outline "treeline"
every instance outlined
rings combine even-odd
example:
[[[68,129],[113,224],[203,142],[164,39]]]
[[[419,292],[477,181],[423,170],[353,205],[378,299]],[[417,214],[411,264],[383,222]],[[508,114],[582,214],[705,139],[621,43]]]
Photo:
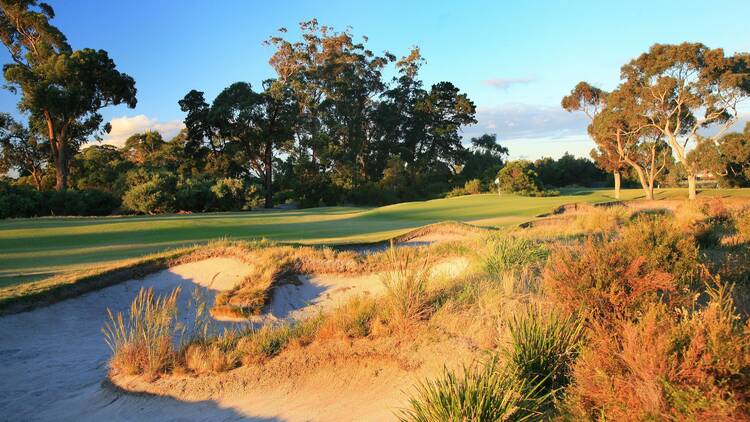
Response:
[[[725,134],[740,119],[739,104],[750,96],[750,54],[741,52],[727,57],[721,48],[711,49],[700,43],[684,43],[677,45],[655,44],[646,52],[621,67],[621,84],[611,92],[606,92],[585,82],[580,82],[560,103],[567,111],[582,111],[592,121],[587,130],[598,146],[591,154],[601,168],[613,173],[618,198],[620,174],[628,170],[635,173],[648,199],[653,199],[655,185],[670,167],[678,167],[672,174],[681,172],[688,185],[689,199],[695,199],[699,175],[710,175],[726,186],[747,186],[750,173],[750,129],[746,127],[744,133]]]
[[[132,135],[121,149],[104,145],[81,147],[108,130],[98,110],[111,104],[136,105],[135,80],[120,72],[104,50],[72,50],[63,33],[50,23],[55,14],[49,6],[33,1],[0,3],[0,37],[14,58],[3,71],[10,88],[22,93],[18,108],[28,116],[28,123],[17,122],[8,115],[0,115],[0,171],[19,174],[18,181],[2,184],[6,203],[21,201],[27,206],[7,210],[6,215],[84,214],[93,189],[101,193],[101,203],[126,212],[147,213],[238,210],[291,202],[303,207],[349,203],[377,205],[442,196],[453,189],[473,185],[471,192],[489,190],[508,153],[493,135],[483,135],[464,146],[459,128],[475,123],[476,105],[452,83],[443,81],[426,87],[418,75],[424,61],[417,47],[400,59],[388,52],[377,55],[368,48],[366,38],[357,41],[349,29],[341,33],[314,20],[300,24],[300,39],[287,39],[285,30],[265,41],[274,51],[269,62],[277,74],[257,87],[245,82],[233,83],[211,100],[198,90],[191,90],[177,103],[185,114],[185,130],[168,142],[155,132]],[[29,185],[38,191],[54,190],[67,193],[36,195],[22,185]],[[54,206],[52,198],[66,198],[67,207]],[[384,71],[396,75],[387,81]],[[95,213],[105,213],[103,204]]]

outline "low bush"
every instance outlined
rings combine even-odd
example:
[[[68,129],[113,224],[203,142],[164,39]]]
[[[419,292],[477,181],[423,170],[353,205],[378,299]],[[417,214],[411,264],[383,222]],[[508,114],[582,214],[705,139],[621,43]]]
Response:
[[[532,308],[519,317],[514,317],[510,323],[511,343],[504,351],[508,363],[518,377],[539,385],[536,393],[543,397],[554,399],[561,397],[563,389],[569,384],[571,377],[571,369],[583,343],[583,321],[572,315],[563,317],[553,311],[545,313],[536,308]]]
[[[128,210],[135,213],[150,214],[165,213],[175,211],[176,180],[173,176],[157,174],[145,182],[133,186],[127,191],[123,197],[123,206]]]
[[[543,275],[543,287],[550,297],[568,311],[580,311],[593,320],[610,322],[616,320],[632,318],[636,316],[651,302],[673,298],[665,293],[674,293],[676,289],[674,277],[665,271],[649,268],[645,258],[639,256],[633,257],[616,242],[600,238],[589,238],[582,244],[560,246],[554,250]]]
[[[624,227],[617,242],[618,247],[632,258],[642,257],[644,269],[648,271],[662,271],[671,274],[680,288],[694,288],[699,287],[700,258],[698,246],[694,237],[687,235],[674,224],[668,217],[655,215],[643,215],[638,217],[632,222]]]
[[[155,376],[171,369],[176,361],[176,353],[173,343],[173,337],[177,331],[177,299],[181,291],[178,287],[166,296],[155,296],[152,288],[146,289],[141,288],[131,304],[130,309],[125,317],[120,311],[116,315],[108,309],[108,319],[103,328],[105,340],[112,352],[112,357],[110,361],[110,368],[117,372],[127,374],[140,374],[150,376]]]
[[[467,181],[464,186],[464,189],[469,195],[473,195],[482,193],[482,182],[478,179],[474,179]]]
[[[544,262],[549,254],[548,249],[542,244],[538,242],[524,238],[508,236],[492,236],[487,238],[485,250],[481,253],[481,257],[485,271],[492,275],[498,276],[509,271],[517,271],[525,269],[530,269]]]
[[[409,400],[409,408],[402,410],[398,416],[401,421],[425,422],[440,421],[519,421],[540,420],[544,414],[538,410],[543,406],[545,398],[537,394],[537,389],[533,384],[518,378],[511,371],[497,366],[495,359],[486,364],[466,367],[458,374],[445,368],[439,379],[424,382],[417,386],[417,393]]]
[[[120,206],[119,200],[111,193],[92,189],[82,190],[51,191],[39,192],[27,186],[11,184],[7,182],[0,181],[0,218],[20,218],[44,216],[94,216],[109,215]]]
[[[651,304],[637,321],[623,321],[612,329],[595,326],[591,335],[590,343],[582,352],[573,369],[573,384],[567,389],[565,407],[571,420],[619,420],[630,421],[653,420],[700,420],[727,421],[748,420],[750,413],[747,405],[750,399],[748,377],[750,373],[750,325],[744,324],[734,310],[730,288],[718,285],[708,289],[710,300],[706,306],[695,312],[684,310],[674,315],[662,304]]]

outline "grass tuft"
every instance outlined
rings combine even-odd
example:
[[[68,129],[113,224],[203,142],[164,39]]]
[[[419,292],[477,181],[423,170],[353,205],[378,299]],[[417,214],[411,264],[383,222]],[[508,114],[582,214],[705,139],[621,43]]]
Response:
[[[134,299],[126,316],[120,311],[116,315],[108,308],[108,320],[102,329],[106,342],[112,351],[110,366],[115,371],[127,374],[142,374],[150,376],[155,376],[170,369],[175,362],[175,352],[173,344],[173,336],[177,329],[177,299],[180,293],[179,286],[166,296],[158,296],[154,295],[153,289],[141,289]]]

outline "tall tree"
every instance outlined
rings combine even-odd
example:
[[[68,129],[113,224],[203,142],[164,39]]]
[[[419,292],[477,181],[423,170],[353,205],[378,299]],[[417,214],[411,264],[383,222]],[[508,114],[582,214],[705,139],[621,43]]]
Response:
[[[377,55],[366,47],[367,38],[363,36],[363,42],[356,42],[350,30],[338,32],[331,27],[318,24],[316,19],[299,24],[302,34],[302,41],[292,42],[283,38],[284,28],[280,36],[271,37],[266,43],[277,48],[270,61],[278,76],[278,83],[288,85],[294,93],[304,115],[296,138],[310,155],[313,162],[318,162],[322,171],[333,171],[335,178],[348,188],[356,187],[367,180],[366,163],[373,139],[372,115],[377,107],[377,99],[386,88],[382,80],[382,69],[395,58],[391,54]]]
[[[587,115],[591,124],[599,113],[605,106],[608,93],[582,80],[571,90],[570,94],[564,97],[561,101],[562,108],[569,112],[580,111]],[[612,139],[599,139],[592,136],[597,146],[596,150],[592,150],[591,155],[595,162],[601,169],[612,173],[614,178],[615,198],[620,200],[621,182],[621,173],[624,168],[625,164],[613,146]]]
[[[288,146],[292,139],[295,118],[298,114],[297,106],[288,87],[273,80],[264,81],[264,92],[256,93],[248,82],[239,82],[232,84],[220,93],[209,107],[200,92],[193,90],[180,102],[182,109],[188,113],[185,120],[190,149],[195,150],[207,143],[215,153],[219,148],[232,149],[241,153],[249,174],[253,174],[262,180],[265,188],[265,208],[273,208],[273,162],[276,157],[276,152]]]
[[[708,138],[699,139],[697,146],[687,154],[689,162],[699,170],[709,172],[718,179],[721,185],[732,187],[750,187],[750,123],[747,123],[743,132],[735,132],[726,134],[716,141]]]
[[[21,176],[31,176],[36,190],[42,190],[43,177],[49,157],[48,146],[42,137],[34,130],[27,127],[13,119],[9,114],[0,113],[0,172],[5,173],[16,171]]]
[[[89,49],[73,50],[60,30],[53,26],[49,21],[54,18],[54,10],[47,4],[32,0],[0,0],[0,38],[10,53],[13,62],[4,66],[4,75],[11,91],[22,90],[19,110],[29,113],[32,122],[44,125],[49,142],[51,156],[56,172],[56,190],[66,190],[70,158],[89,137],[100,132],[109,130],[109,125],[102,126],[102,117],[98,110],[109,105],[125,104],[132,108],[136,106],[136,92],[134,80],[129,76],[118,71],[106,51]]]
[[[711,49],[700,43],[685,43],[677,45],[654,44],[648,51],[622,67],[622,78],[635,99],[632,103],[646,120],[649,127],[659,132],[672,149],[677,159],[686,169],[690,199],[696,199],[696,170],[687,157],[690,145],[700,137],[699,130],[713,126],[718,129],[711,139],[718,140],[738,119],[738,104],[750,95],[750,55],[742,52],[728,57],[721,48]]]
[[[637,175],[647,199],[654,200],[654,188],[656,180],[664,170],[668,159],[667,155],[671,153],[666,145],[662,145],[661,135],[658,131],[648,128],[643,117],[635,112],[636,108],[632,103],[633,97],[621,87],[607,96],[607,105],[594,119],[589,128],[589,132],[602,148],[617,154],[620,160],[630,166]]]

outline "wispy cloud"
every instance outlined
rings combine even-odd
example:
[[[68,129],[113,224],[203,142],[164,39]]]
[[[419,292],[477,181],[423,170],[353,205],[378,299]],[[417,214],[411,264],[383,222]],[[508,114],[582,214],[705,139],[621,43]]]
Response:
[[[480,107],[476,113],[477,124],[463,128],[464,139],[479,136],[484,133],[494,133],[498,135],[499,142],[509,148],[511,157],[516,158],[528,158],[532,159],[548,156],[556,157],[567,151],[579,156],[587,156],[594,144],[589,138],[586,132],[588,121],[582,113],[569,113],[558,107],[540,105],[511,103],[493,107]]]
[[[502,90],[506,90],[515,85],[520,85],[529,84],[535,82],[537,78],[531,77],[518,77],[514,78],[493,78],[482,81],[485,85],[496,88]]]
[[[150,130],[159,132],[166,141],[177,135],[184,126],[183,122],[179,120],[160,121],[142,114],[134,116],[126,116],[114,118],[110,121],[112,128],[109,134],[106,134],[103,139],[103,143],[114,145],[120,147],[124,145],[126,139],[133,134]]]

